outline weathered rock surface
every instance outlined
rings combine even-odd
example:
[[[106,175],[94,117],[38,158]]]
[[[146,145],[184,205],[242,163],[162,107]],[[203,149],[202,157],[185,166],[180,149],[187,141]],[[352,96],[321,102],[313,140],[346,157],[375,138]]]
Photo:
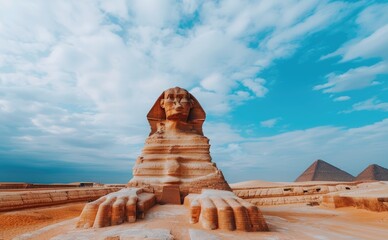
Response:
[[[84,208],[76,227],[83,228],[88,228],[93,227],[97,228],[120,224],[124,222],[135,222],[137,218],[144,218],[144,214],[153,206],[155,205],[156,201],[154,194],[150,193],[144,193],[142,189],[132,188],[125,188],[117,192],[106,195],[93,202],[87,204]]]
[[[203,136],[202,125],[206,116],[204,111],[196,99],[189,93],[185,90],[177,87],[165,91],[157,100],[147,116],[151,129],[150,135],[146,140],[142,153],[138,158],[133,170],[133,176],[128,185],[134,187],[142,187],[156,194],[159,200],[164,185],[174,185],[179,186],[181,194],[181,201],[188,193],[200,193],[202,188],[226,190],[230,190],[229,186],[225,180],[221,171],[217,168],[215,163],[211,162],[209,139]]]
[[[228,190],[230,195],[226,198],[207,197],[200,201],[204,209],[210,209],[205,202],[212,203],[213,199],[219,204],[225,203],[215,207],[216,211],[223,211],[224,205],[234,211],[227,216],[220,215],[220,224],[232,223],[237,226],[224,227],[231,230],[235,228],[248,231],[266,230],[267,227],[263,218],[257,207],[234,196],[221,171],[217,169],[216,164],[211,162],[209,139],[204,136],[202,130],[202,125],[205,119],[205,112],[195,98],[186,90],[177,87],[165,90],[157,100],[147,116],[151,129],[150,135],[146,140],[142,153],[138,158],[133,169],[133,177],[128,184],[128,188],[117,193],[110,194],[86,206],[80,218],[79,227],[101,227],[119,224],[125,221],[130,222],[136,220],[133,216],[138,214],[136,206],[142,205],[141,197],[148,193],[150,196],[144,204],[151,207],[155,202],[154,195],[159,203],[165,203],[180,204],[189,193],[199,193],[204,189]],[[208,216],[206,211],[202,216]]]
[[[117,191],[122,188],[79,188],[77,189],[55,190],[46,190],[14,192],[6,192],[0,193],[0,211],[4,211],[20,209],[25,208],[45,206],[80,201],[89,201],[94,200],[109,193]]]
[[[306,184],[305,186],[297,185],[288,185],[273,187],[243,188],[233,188],[233,192],[239,197],[249,202],[258,206],[279,205],[287,204],[306,203],[321,203],[323,195],[328,193],[342,191],[346,191],[357,188],[355,183],[348,184],[340,183],[329,183],[323,184],[316,185]]]
[[[354,207],[368,210],[377,212],[388,211],[388,182],[376,182],[374,183],[367,183],[359,184],[358,187],[350,191],[333,193],[323,196],[322,205],[333,208],[350,207]]]
[[[174,240],[174,237],[168,229],[152,229],[136,228],[134,229],[121,229],[114,232],[112,231],[107,231],[103,233],[95,234],[97,233],[85,232],[79,233],[79,232],[61,235],[53,238],[50,240],[64,240],[85,239],[108,240]]]
[[[202,190],[202,194],[189,194],[185,199],[185,206],[189,208],[190,212],[190,223],[195,223],[200,222],[204,229],[212,230],[216,229],[250,231],[268,231],[268,227],[260,210],[254,205],[247,202],[228,191],[214,190],[207,190]]]
[[[82,182],[78,183],[60,184],[38,184],[32,183],[14,182],[0,182],[0,189],[8,189],[12,190],[21,189],[47,189],[52,188],[57,189],[66,188],[85,187],[93,187],[93,183],[86,183]]]
[[[354,180],[354,176],[322,160],[317,160],[311,165],[295,180],[296,182],[315,181],[345,181],[343,182],[349,181],[349,182]]]

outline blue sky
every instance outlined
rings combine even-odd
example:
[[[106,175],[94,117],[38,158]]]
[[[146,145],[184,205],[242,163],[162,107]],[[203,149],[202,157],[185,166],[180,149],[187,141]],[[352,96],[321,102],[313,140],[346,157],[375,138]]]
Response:
[[[162,91],[175,86],[186,88],[199,100],[207,113],[204,132],[210,140],[212,157],[229,182],[257,179],[272,181],[292,181],[316,159],[322,159],[356,175],[373,162],[388,168],[388,13],[388,3],[384,1],[196,1],[189,0],[179,1],[2,1],[0,3],[0,181],[53,182],[91,181],[102,182],[127,182],[131,177],[132,168],[149,132],[146,114]]]

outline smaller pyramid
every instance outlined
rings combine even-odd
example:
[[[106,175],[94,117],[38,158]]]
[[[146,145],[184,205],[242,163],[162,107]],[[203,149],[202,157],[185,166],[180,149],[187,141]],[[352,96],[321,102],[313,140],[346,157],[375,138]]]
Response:
[[[322,160],[316,160],[313,164],[308,167],[295,181],[296,182],[311,181],[346,181],[344,182],[352,181],[354,180],[354,176]]]
[[[355,180],[357,181],[370,180],[384,181],[388,181],[388,169],[387,169],[376,164],[371,164],[358,175]]]

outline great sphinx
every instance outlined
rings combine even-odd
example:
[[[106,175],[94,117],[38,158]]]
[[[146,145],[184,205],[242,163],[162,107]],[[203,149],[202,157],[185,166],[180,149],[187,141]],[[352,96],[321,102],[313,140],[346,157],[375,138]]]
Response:
[[[146,140],[142,153],[138,158],[133,170],[133,176],[128,185],[138,187],[146,188],[155,193],[159,199],[164,186],[169,186],[174,185],[179,186],[182,200],[189,193],[200,193],[203,188],[226,190],[230,191],[230,188],[223,176],[221,171],[217,169],[216,164],[211,162],[209,139],[203,135],[202,126],[206,116],[205,112],[197,100],[187,91],[181,88],[176,87],[164,91],[159,97],[149,112],[147,116],[148,121],[151,127],[151,131],[149,136]]]
[[[147,115],[151,130],[141,154],[137,159],[133,171],[133,177],[124,189],[107,195],[85,206],[77,226],[86,228],[91,227],[101,227],[120,224],[124,222],[134,222],[138,218],[142,218],[148,209],[157,203],[168,203],[172,200],[175,204],[183,203],[190,209],[190,223],[200,222],[205,229],[214,229],[218,228],[231,230],[256,231],[267,231],[268,227],[259,209],[255,206],[235,196],[231,190],[222,173],[211,160],[209,139],[203,135],[202,125],[206,117],[204,110],[194,96],[184,89],[176,87],[165,90],[159,97]]]

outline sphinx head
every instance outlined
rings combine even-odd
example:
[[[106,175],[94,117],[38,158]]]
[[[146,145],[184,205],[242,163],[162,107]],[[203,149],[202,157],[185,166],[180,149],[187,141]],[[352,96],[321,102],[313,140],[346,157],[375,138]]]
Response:
[[[164,109],[166,118],[168,120],[173,120],[187,122],[190,111],[194,105],[191,96],[187,90],[177,87],[171,88],[164,91],[164,96],[160,101],[160,106]]]
[[[202,125],[206,117],[206,115],[203,109],[195,97],[186,90],[182,88],[178,87],[174,87],[166,90],[161,94],[147,115],[147,118],[150,124],[151,128],[150,135],[157,131],[157,124],[166,121],[177,121],[186,123],[192,127],[193,131],[197,133],[202,135]]]

